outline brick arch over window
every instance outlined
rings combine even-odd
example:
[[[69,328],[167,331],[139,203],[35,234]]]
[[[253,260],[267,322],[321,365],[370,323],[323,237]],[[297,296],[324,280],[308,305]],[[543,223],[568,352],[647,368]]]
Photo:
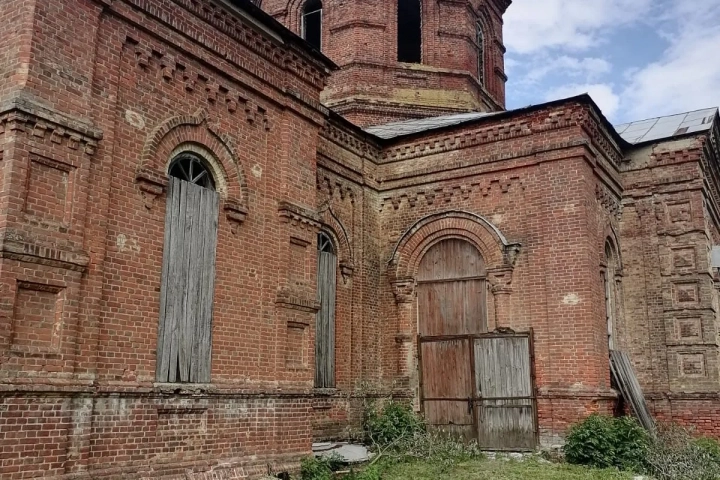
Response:
[[[606,254],[606,248],[609,241],[614,251],[618,270],[621,274],[623,265],[619,239],[619,237],[614,227],[608,224],[605,229],[602,237],[601,238],[602,242],[598,245],[599,249],[600,258],[605,260]]]
[[[319,212],[322,222],[324,231],[330,235],[335,246],[339,264],[343,280],[352,275],[354,268],[354,262],[351,244],[347,231],[341,221],[335,214],[328,204],[320,208]]]
[[[469,212],[453,211],[426,216],[417,222],[405,232],[396,245],[388,264],[392,275],[396,279],[410,279],[415,277],[420,260],[431,247],[440,241],[451,238],[463,239],[470,242],[478,249],[486,263],[488,269],[513,269],[520,245],[509,242],[497,227],[483,217]]]
[[[151,132],[147,139],[141,155],[141,160],[136,175],[136,180],[145,198],[146,207],[151,208],[155,198],[164,193],[168,182],[167,167],[172,158],[185,151],[191,151],[199,154],[206,159],[212,171],[218,192],[224,200],[223,209],[232,225],[233,232],[246,218],[248,206],[248,188],[245,174],[230,139],[219,132],[208,120],[206,111],[200,110],[196,114],[173,117],[160,124]]]

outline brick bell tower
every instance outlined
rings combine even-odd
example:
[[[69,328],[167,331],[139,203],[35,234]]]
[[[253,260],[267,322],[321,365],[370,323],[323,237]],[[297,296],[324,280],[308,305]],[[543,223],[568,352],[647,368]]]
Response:
[[[338,65],[340,70],[334,73],[322,95],[325,104],[361,127],[395,121],[471,111],[496,111],[505,109],[505,83],[502,17],[512,0],[264,0],[262,4],[264,10],[315,46]]]

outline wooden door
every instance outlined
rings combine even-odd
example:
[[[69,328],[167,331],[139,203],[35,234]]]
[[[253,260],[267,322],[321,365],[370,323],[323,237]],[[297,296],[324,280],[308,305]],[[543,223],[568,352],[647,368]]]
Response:
[[[472,346],[468,335],[481,333],[487,330],[486,313],[486,300],[485,266],[478,250],[471,244],[463,240],[450,239],[442,241],[430,248],[421,261],[417,277],[419,350],[421,361],[422,400],[425,418],[429,424],[456,431],[470,438],[474,437],[473,402]]]
[[[169,178],[165,225],[165,238],[161,287],[156,376],[158,382],[181,382],[202,383],[210,381],[212,316],[214,291],[219,198],[215,191],[171,176]]]
[[[474,382],[472,367],[472,338],[464,336],[447,338],[441,337],[428,337],[419,339],[419,350],[421,368],[422,410],[428,425],[452,432],[470,440],[475,437],[474,407],[472,395]]]
[[[536,445],[536,408],[531,366],[530,335],[525,334],[515,335],[485,335],[474,340],[474,349],[476,381],[478,404],[478,441],[481,448],[495,450],[533,450]]]
[[[487,332],[485,266],[478,250],[471,244],[463,240],[451,239],[440,242],[432,247],[422,259],[417,276],[419,334],[424,337],[430,336],[463,335]]]
[[[335,314],[337,258],[329,237],[322,232],[318,238],[318,272],[317,276],[318,296],[320,307],[316,317],[316,330],[315,353],[316,364],[315,375],[315,386],[319,388],[334,388],[335,384]]]

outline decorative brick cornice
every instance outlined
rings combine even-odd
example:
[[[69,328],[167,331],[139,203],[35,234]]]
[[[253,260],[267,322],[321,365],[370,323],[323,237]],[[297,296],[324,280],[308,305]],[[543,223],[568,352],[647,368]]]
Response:
[[[309,295],[298,292],[294,292],[286,289],[282,289],[278,291],[276,299],[276,305],[289,309],[303,311],[309,313],[317,313],[321,307],[320,303],[314,298],[310,297]]]
[[[16,232],[6,231],[0,239],[0,257],[19,261],[23,262],[44,265],[79,272],[84,272],[90,263],[90,258],[87,253],[80,251],[73,251],[37,244],[30,241],[20,232]]]
[[[89,156],[93,156],[97,150],[99,141],[104,137],[102,131],[85,122],[67,116],[30,100],[21,98],[17,98],[0,105],[0,134],[22,132],[28,136],[50,142],[59,146],[64,146],[72,150],[82,151]]]
[[[317,171],[316,186],[318,190],[326,194],[331,198],[335,197],[335,193],[339,196],[340,200],[348,200],[352,203],[355,203],[356,194],[354,189],[351,185],[351,182],[346,181],[338,177],[330,175],[319,170]]]
[[[455,203],[479,195],[487,198],[494,192],[503,193],[517,193],[522,191],[526,188],[519,176],[505,179],[496,179],[488,181],[474,181],[470,183],[431,189],[421,189],[403,192],[381,197],[378,211],[382,212],[390,207],[396,211],[402,207],[413,208],[417,206]]]
[[[181,83],[187,93],[205,97],[206,103],[215,108],[227,110],[228,113],[243,117],[248,124],[270,131],[272,127],[272,120],[269,113],[269,108],[266,103],[254,97],[245,89],[241,89],[233,82],[228,82],[212,73],[207,69],[202,69],[161,47],[157,47],[137,38],[127,37],[126,44],[132,48],[137,66],[144,71],[156,70],[165,83]]]
[[[278,207],[278,213],[282,222],[287,223],[304,228],[308,228],[314,230],[319,230],[321,227],[320,218],[316,212],[308,208],[297,205],[287,201],[280,201]]]
[[[320,132],[321,136],[331,142],[337,144],[355,154],[376,160],[378,155],[378,148],[374,145],[372,145],[365,139],[351,130],[340,126],[332,119],[328,119],[323,126]]]
[[[518,120],[501,124],[478,128],[470,132],[459,133],[426,139],[421,139],[414,143],[409,143],[383,150],[379,156],[380,162],[386,162],[403,160],[441,153],[528,136],[534,134],[527,121]]]
[[[319,89],[323,89],[325,80],[330,73],[326,66],[298,47],[285,45],[267,35],[262,34],[247,24],[248,20],[253,21],[251,17],[241,16],[218,2],[199,2],[195,0],[173,0],[178,4],[219,31],[225,34],[266,61],[292,73],[299,78]],[[190,37],[195,41],[217,51],[217,47],[197,29],[189,29],[180,23],[181,18],[170,15],[158,19],[169,24],[175,29]],[[154,4],[157,0],[127,0],[132,4],[150,14],[154,14],[160,10]],[[229,51],[216,52],[225,56],[265,80],[267,76],[249,65]]]

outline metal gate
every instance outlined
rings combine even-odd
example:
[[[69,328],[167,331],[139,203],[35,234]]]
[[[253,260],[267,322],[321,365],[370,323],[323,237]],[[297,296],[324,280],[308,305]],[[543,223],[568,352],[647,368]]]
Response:
[[[476,439],[482,449],[515,451],[532,450],[537,444],[537,411],[532,363],[532,333],[461,335],[459,336],[419,337],[420,392],[421,409],[429,425],[461,435],[467,439]]]

